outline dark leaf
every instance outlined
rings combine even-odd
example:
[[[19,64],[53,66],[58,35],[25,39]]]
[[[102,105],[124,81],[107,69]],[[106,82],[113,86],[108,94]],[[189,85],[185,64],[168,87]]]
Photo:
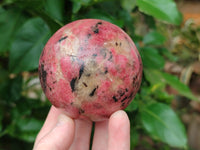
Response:
[[[13,37],[15,36],[16,32],[21,25],[25,20],[25,19],[24,15],[23,15],[21,10],[17,9],[13,9],[5,10],[1,9],[2,12],[0,14],[0,34],[0,52],[4,52],[9,50],[12,40],[13,42]]]
[[[22,82],[22,78],[23,77],[19,76],[13,79],[7,79],[0,84],[0,99],[4,100],[5,101],[10,101],[10,102],[19,100],[20,96],[21,98]]]
[[[77,13],[81,8],[82,6],[86,6],[90,4],[91,0],[71,0],[73,4],[72,11],[73,13]]]
[[[6,128],[8,134],[16,138],[21,139],[28,142],[34,142],[35,139],[38,133],[42,126],[43,122],[43,121],[38,120],[34,118],[18,118],[17,120],[13,121],[13,123],[8,126],[7,129]]]
[[[36,69],[38,66],[39,58],[43,48],[46,42],[50,36],[50,31],[48,27],[45,23],[41,18],[34,18],[29,20],[20,28],[20,29],[16,36],[11,48],[10,53],[10,58],[9,67],[11,72],[18,73],[24,71]]]
[[[123,27],[124,23],[123,20],[114,18],[114,17],[108,14],[107,13],[97,9],[96,10],[92,10],[90,11],[86,14],[87,18],[101,19],[112,23],[120,27]]]
[[[47,0],[45,5],[45,9],[48,14],[53,18],[56,20],[60,21],[61,22],[65,21],[62,19],[64,19],[63,14],[64,16],[64,5],[65,7],[64,2],[64,0],[58,0],[60,1],[56,0]]]
[[[138,104],[137,100],[139,100],[139,96],[137,93],[136,96],[131,102],[125,110],[130,112],[138,109]]]

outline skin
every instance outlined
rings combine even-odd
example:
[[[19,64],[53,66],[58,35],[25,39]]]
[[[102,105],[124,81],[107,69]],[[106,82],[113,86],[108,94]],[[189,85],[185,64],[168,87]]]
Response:
[[[90,138],[92,126],[92,121],[80,119],[74,120],[67,116],[65,112],[52,106],[44,124],[36,139],[33,150],[42,150],[46,149],[51,150],[89,150],[90,142]],[[95,123],[95,128],[92,146],[92,150],[103,150],[101,149],[110,150],[130,150],[130,123],[127,115],[124,111],[120,110],[111,115],[109,119],[104,121]]]

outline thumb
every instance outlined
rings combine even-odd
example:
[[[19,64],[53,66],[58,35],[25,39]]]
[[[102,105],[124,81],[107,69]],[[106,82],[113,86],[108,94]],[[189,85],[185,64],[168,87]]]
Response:
[[[58,119],[58,121],[54,128],[48,133],[42,137],[40,141],[35,145],[34,146],[33,150],[41,150],[45,149],[52,150],[65,150],[69,148],[73,141],[74,137],[75,129],[75,125],[73,120],[67,116],[62,114],[61,114]]]

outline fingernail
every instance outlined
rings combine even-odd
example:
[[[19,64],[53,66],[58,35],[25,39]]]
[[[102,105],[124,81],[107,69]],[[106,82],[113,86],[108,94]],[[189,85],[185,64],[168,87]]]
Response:
[[[125,111],[121,110],[119,110],[117,111],[111,115],[111,118],[118,119],[124,118],[122,119],[126,118],[129,119]]]
[[[60,125],[62,125],[66,123],[72,121],[70,120],[72,119],[67,116],[63,114],[61,114],[58,118],[57,126]]]

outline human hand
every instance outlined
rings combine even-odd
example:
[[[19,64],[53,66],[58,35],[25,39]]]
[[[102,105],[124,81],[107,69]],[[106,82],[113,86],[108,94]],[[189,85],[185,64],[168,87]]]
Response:
[[[88,120],[78,119],[74,120],[69,117],[65,115],[63,111],[52,106],[44,124],[36,139],[33,150],[89,150],[90,146],[90,138],[92,126],[92,122]],[[105,121],[95,123],[95,129],[94,133],[92,146],[92,150],[130,150],[130,124],[129,119],[127,115],[123,110],[119,110],[111,115],[110,119]]]

